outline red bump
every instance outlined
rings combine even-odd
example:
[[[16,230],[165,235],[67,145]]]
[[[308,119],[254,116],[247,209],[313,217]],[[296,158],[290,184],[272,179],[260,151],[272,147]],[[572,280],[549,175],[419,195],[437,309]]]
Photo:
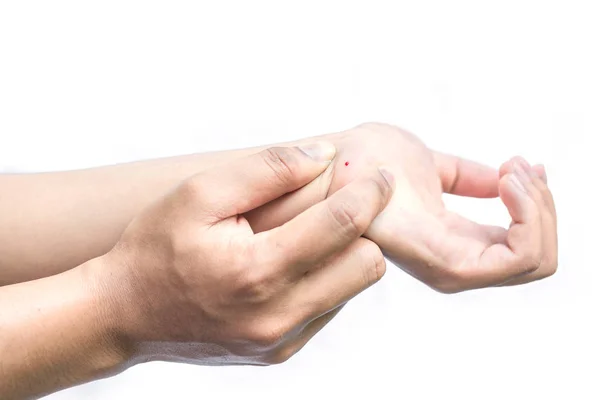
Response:
[[[345,162],[345,166],[348,166],[349,164],[349,162]]]

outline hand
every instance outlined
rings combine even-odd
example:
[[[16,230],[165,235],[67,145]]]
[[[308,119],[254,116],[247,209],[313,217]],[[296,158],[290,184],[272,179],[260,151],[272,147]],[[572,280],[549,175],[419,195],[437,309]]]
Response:
[[[393,195],[393,176],[383,168],[367,167],[350,183],[323,202],[316,204],[279,227],[256,234],[242,214],[307,184],[327,168],[335,152],[334,146],[323,144],[299,148],[274,148],[199,174],[183,182],[178,188],[144,211],[129,225],[118,244],[103,259],[103,267],[96,270],[99,295],[111,299],[112,310],[118,310],[119,334],[131,349],[134,362],[151,360],[178,361],[208,365],[241,364],[267,365],[284,361],[294,354],[334,316],[346,302],[381,278],[385,270],[383,255],[375,243],[361,237]],[[306,154],[321,154],[315,160]]]
[[[520,284],[544,278],[553,274],[557,267],[557,236],[556,213],[551,193],[546,183],[546,175],[542,166],[530,167],[522,158],[515,158],[505,163],[499,170],[430,150],[414,135],[389,125],[369,123],[347,131],[324,136],[336,145],[338,152],[332,165],[321,177],[300,190],[253,211],[247,216],[256,232],[279,225],[309,205],[335,193],[353,180],[365,168],[380,164],[388,165],[395,175],[397,188],[389,205],[364,235],[378,244],[389,259],[409,273],[440,292],[449,293],[492,286]],[[485,198],[500,196],[512,218],[510,228],[480,225],[445,209],[442,199],[443,192],[466,196]]]

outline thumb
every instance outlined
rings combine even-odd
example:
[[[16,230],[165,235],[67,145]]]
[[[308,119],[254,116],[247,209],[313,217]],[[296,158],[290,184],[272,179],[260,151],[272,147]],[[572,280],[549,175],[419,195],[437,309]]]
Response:
[[[218,220],[245,213],[304,186],[319,176],[330,164],[336,153],[335,147],[327,142],[316,142],[298,147],[273,147],[206,171],[199,174],[192,178],[195,182],[194,186],[202,205],[202,212]]]

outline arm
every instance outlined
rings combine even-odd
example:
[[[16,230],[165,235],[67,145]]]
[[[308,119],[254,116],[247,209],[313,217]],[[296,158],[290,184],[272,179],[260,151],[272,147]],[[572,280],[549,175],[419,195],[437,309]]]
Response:
[[[375,166],[387,165],[397,178],[398,188],[389,205],[364,235],[378,245],[390,261],[436,290],[447,293],[486,287],[526,283],[548,277],[557,270],[557,215],[543,166],[531,166],[521,158],[513,158],[498,170],[481,164],[433,151],[409,132],[385,124],[369,123],[345,131],[319,137],[337,147],[336,157],[321,176],[293,193],[288,194],[245,215],[255,232],[272,229],[288,221],[312,205],[337,192]],[[5,247],[0,252],[0,284],[43,276],[72,267],[111,248],[128,222],[146,204],[182,179],[197,171],[260,150],[252,149],[137,163],[66,173],[6,177],[6,182],[13,178],[10,194],[0,201],[0,209],[6,223],[0,224],[0,241]],[[511,217],[509,228],[480,225],[446,209],[442,197],[443,193],[481,198],[500,197]]]
[[[0,288],[0,397],[5,400],[20,399],[45,395],[57,390],[117,373],[125,367],[128,354],[125,347],[118,342],[116,318],[110,311],[109,302],[97,296],[97,291],[87,272],[98,259],[81,266],[48,278],[12,285]]]
[[[210,365],[269,365],[284,362],[296,353],[336,315],[344,304],[380,279],[386,270],[383,255],[377,246],[361,236],[391,198],[394,180],[389,171],[374,168],[365,176],[276,229],[255,234],[242,214],[298,188],[315,179],[327,166],[336,150],[329,145],[318,160],[297,149],[271,149],[193,176],[147,207],[128,225],[116,246],[106,254],[58,275],[0,288],[0,397],[4,400],[35,398],[68,387],[115,374],[137,363],[158,360]],[[288,168],[278,160],[286,160]]]
[[[82,170],[33,174],[0,175],[0,286],[49,276],[72,268],[111,249],[117,241],[126,226],[139,211],[186,178],[209,168],[261,151],[263,147],[198,154],[135,162]],[[304,140],[285,144],[291,146],[308,142]]]

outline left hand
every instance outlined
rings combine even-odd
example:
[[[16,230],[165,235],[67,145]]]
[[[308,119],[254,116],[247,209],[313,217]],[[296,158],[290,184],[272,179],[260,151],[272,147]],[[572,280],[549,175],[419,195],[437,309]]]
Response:
[[[386,164],[395,175],[397,189],[388,207],[375,220],[364,236],[372,240],[380,246],[386,257],[410,274],[440,292],[451,293],[493,286],[521,284],[551,276],[557,270],[557,217],[552,195],[547,185],[543,166],[531,167],[524,159],[516,157],[503,164],[499,171],[477,163],[430,150],[415,136],[398,128],[384,124],[368,123],[349,130],[321,137],[337,145],[337,156],[329,169],[318,179],[301,189],[252,212],[247,216],[254,230],[259,231],[280,225],[311,205],[336,192],[357,177],[363,169],[373,165]],[[446,209],[442,200],[443,192],[459,195],[482,198],[500,197],[513,219],[509,228],[480,225]]]
[[[242,214],[307,184],[327,168],[335,150],[331,145],[319,145],[306,148],[274,148],[204,171],[189,178],[141,212],[129,225],[114,248],[86,270],[104,315],[111,316],[117,343],[114,347],[127,350],[127,365],[150,360],[185,362],[206,365],[268,365],[284,362],[299,350],[336,315],[344,304],[379,280],[385,272],[385,262],[379,247],[362,236],[373,220],[387,205],[393,193],[394,178],[388,171],[374,167],[326,200],[315,205],[279,227],[255,234]]]

